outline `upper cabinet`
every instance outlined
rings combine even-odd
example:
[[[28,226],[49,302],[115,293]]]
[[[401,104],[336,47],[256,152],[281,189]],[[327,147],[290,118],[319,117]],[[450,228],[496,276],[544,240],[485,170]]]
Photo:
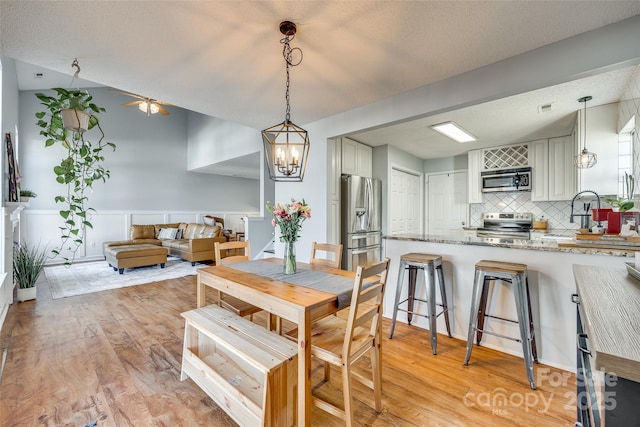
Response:
[[[573,158],[577,153],[574,135],[567,136],[549,139],[549,168],[548,197],[548,201],[571,200],[577,192],[577,169],[574,165]]]
[[[468,197],[469,203],[482,203],[481,176],[482,171],[530,166],[532,170],[532,182],[531,201],[547,201],[570,200],[577,192],[577,170],[573,165],[573,157],[577,151],[574,135],[563,137],[539,140],[513,145],[468,151],[468,174],[469,190]]]
[[[529,143],[522,143],[522,144],[504,146],[482,149],[482,170],[486,171],[491,170],[525,167],[530,165],[529,154]]]
[[[532,169],[532,182],[531,201],[545,201],[549,200],[549,147],[547,139],[532,141],[529,145],[530,161],[530,165]]]
[[[368,146],[347,138],[342,138],[342,143],[341,170],[342,174],[355,175],[367,177],[372,177],[372,148]]]
[[[482,149],[478,150],[472,150],[468,152],[468,203],[482,203],[481,181],[482,159]]]

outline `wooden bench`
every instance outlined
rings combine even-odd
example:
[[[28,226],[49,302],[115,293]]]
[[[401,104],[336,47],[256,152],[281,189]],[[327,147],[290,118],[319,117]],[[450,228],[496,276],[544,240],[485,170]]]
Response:
[[[241,426],[291,426],[295,424],[297,369],[297,344],[214,304],[182,313],[186,321],[182,364],[181,381],[189,377]]]

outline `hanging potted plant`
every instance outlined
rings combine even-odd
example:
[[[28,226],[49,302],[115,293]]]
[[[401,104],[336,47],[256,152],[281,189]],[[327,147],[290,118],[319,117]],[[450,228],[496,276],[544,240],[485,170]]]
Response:
[[[97,114],[107,111],[91,102],[93,98],[87,92],[55,88],[56,96],[50,96],[43,93],[34,94],[46,108],[46,111],[36,113],[37,124],[41,129],[39,134],[46,138],[44,147],[50,147],[58,144],[67,150],[67,156],[61,160],[60,164],[54,167],[57,182],[66,186],[66,193],[55,197],[55,201],[65,206],[59,211],[63,221],[61,228],[61,244],[52,251],[56,255],[61,255],[66,265],[70,265],[83,242],[86,228],[93,228],[88,216],[94,209],[87,206],[88,194],[96,181],[105,182],[110,176],[110,172],[104,165],[105,158],[103,152],[107,146],[115,150],[115,144],[103,141],[105,137]],[[85,130],[97,129],[97,142],[92,142],[85,138],[85,131],[81,122],[75,125],[65,125],[62,114],[64,108],[82,108],[89,116]],[[73,113],[77,119],[81,119],[80,114]],[[60,253],[66,251],[64,256]]]
[[[41,250],[38,246],[34,247],[30,247],[25,244],[19,244],[14,246],[13,263],[13,272],[14,282],[18,285],[17,294],[17,298],[19,302],[36,299],[36,283],[44,267],[47,258],[45,250]]]
[[[93,98],[88,92],[77,89],[54,88],[53,90],[57,93],[57,97],[50,97],[41,93],[35,95],[46,104],[52,114],[59,114],[64,128],[73,132],[84,132],[94,126],[90,124],[92,113],[98,113],[106,111],[102,108],[98,107],[95,103],[91,102]]]
[[[60,112],[62,119],[64,128],[77,132],[86,132],[89,128],[90,114],[84,111],[91,107],[90,102],[92,98],[88,93],[77,90],[67,91],[68,92],[60,97],[62,99],[65,95],[68,96],[65,103],[67,108],[62,108]]]

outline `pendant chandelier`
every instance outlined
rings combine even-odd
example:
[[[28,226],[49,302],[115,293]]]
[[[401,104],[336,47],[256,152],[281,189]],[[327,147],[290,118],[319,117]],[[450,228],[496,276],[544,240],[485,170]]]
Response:
[[[586,96],[579,99],[577,101],[584,103],[583,128],[583,148],[578,155],[574,156],[574,162],[576,167],[580,169],[584,169],[593,167],[597,162],[597,157],[595,153],[589,152],[586,146],[586,130],[587,126],[586,115],[586,103],[593,98],[590,96]]]
[[[296,25],[288,20],[280,23],[280,31],[284,36],[280,41],[283,45],[283,56],[285,60],[286,74],[285,98],[286,104],[285,120],[281,123],[266,129],[262,131],[262,135],[266,162],[269,170],[270,178],[274,181],[302,181],[304,176],[310,143],[307,131],[290,121],[290,98],[289,94],[290,84],[290,68],[299,65],[302,61],[302,52],[300,48],[290,48],[290,42],[296,34]],[[299,54],[299,59],[294,61],[294,53]]]

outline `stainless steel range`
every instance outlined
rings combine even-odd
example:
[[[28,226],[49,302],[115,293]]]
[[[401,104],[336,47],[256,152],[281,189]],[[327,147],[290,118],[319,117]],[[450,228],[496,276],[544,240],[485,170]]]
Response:
[[[530,239],[530,231],[532,227],[533,219],[532,213],[515,212],[517,213],[482,213],[482,226],[477,229],[477,236],[489,238],[505,238]]]

